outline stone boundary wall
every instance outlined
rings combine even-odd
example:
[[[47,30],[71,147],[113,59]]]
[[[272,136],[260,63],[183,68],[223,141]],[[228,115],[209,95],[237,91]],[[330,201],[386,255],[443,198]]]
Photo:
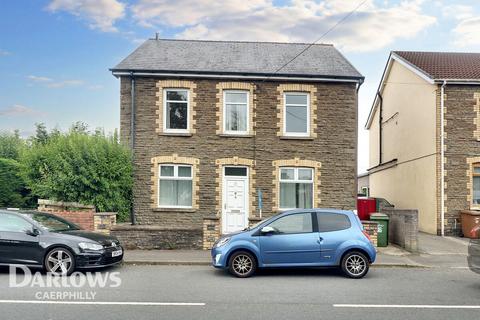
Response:
[[[389,215],[389,242],[398,245],[407,250],[414,252],[418,251],[418,210],[408,209],[404,209],[382,208],[382,213]]]
[[[182,249],[202,249],[203,235],[202,228],[176,227],[163,227],[156,225],[141,225],[119,224],[111,228],[111,235],[116,236],[124,247],[126,249],[163,249],[167,250]]]

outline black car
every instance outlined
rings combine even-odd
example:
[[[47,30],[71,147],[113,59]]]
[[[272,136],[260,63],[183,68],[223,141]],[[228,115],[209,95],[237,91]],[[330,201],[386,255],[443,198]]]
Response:
[[[16,211],[0,210],[0,265],[8,265],[17,264],[35,267],[43,267],[48,272],[55,274],[71,274],[75,269],[104,267],[120,263],[123,259],[123,248],[115,237],[83,230],[78,226],[66,220],[51,214],[33,211]]]

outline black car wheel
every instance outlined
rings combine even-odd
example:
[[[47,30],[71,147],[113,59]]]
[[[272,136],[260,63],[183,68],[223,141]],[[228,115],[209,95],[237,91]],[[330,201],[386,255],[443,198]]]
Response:
[[[353,251],[348,253],[342,258],[341,265],[342,270],[347,277],[358,279],[364,277],[368,273],[369,267],[369,261],[363,253],[357,251]]]
[[[63,248],[54,248],[46,255],[44,264],[46,271],[54,275],[69,275],[74,272],[75,266],[75,260],[73,255],[70,250]]]
[[[255,272],[257,267],[255,258],[249,252],[243,251],[240,251],[233,253],[229,260],[229,272],[233,275],[240,278],[246,278],[252,276]]]

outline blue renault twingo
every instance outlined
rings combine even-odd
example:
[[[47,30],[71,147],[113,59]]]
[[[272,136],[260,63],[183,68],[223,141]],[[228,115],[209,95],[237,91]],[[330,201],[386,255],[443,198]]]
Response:
[[[375,261],[376,251],[367,234],[363,231],[363,227],[357,215],[351,211],[328,209],[298,209],[284,212],[274,216],[240,232],[224,235],[216,241],[211,251],[213,267],[227,269],[233,276],[244,278],[252,276],[258,268],[283,267],[326,267],[336,266],[341,268],[346,276],[352,278],[362,278],[367,274],[370,265]]]

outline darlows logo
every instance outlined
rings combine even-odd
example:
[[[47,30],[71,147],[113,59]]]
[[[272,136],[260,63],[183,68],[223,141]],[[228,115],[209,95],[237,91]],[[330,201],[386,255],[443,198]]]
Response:
[[[86,273],[74,272],[69,276],[65,276],[54,275],[50,273],[44,274],[37,272],[33,273],[26,266],[20,265],[10,265],[9,276],[9,284],[10,288],[23,288],[28,287],[48,290],[55,289],[89,289],[89,291],[81,292],[77,290],[74,292],[50,291],[46,292],[35,292],[36,299],[49,300],[94,300],[96,293],[93,289],[102,288],[117,288],[121,286],[122,282],[120,276],[120,272],[84,272]]]

